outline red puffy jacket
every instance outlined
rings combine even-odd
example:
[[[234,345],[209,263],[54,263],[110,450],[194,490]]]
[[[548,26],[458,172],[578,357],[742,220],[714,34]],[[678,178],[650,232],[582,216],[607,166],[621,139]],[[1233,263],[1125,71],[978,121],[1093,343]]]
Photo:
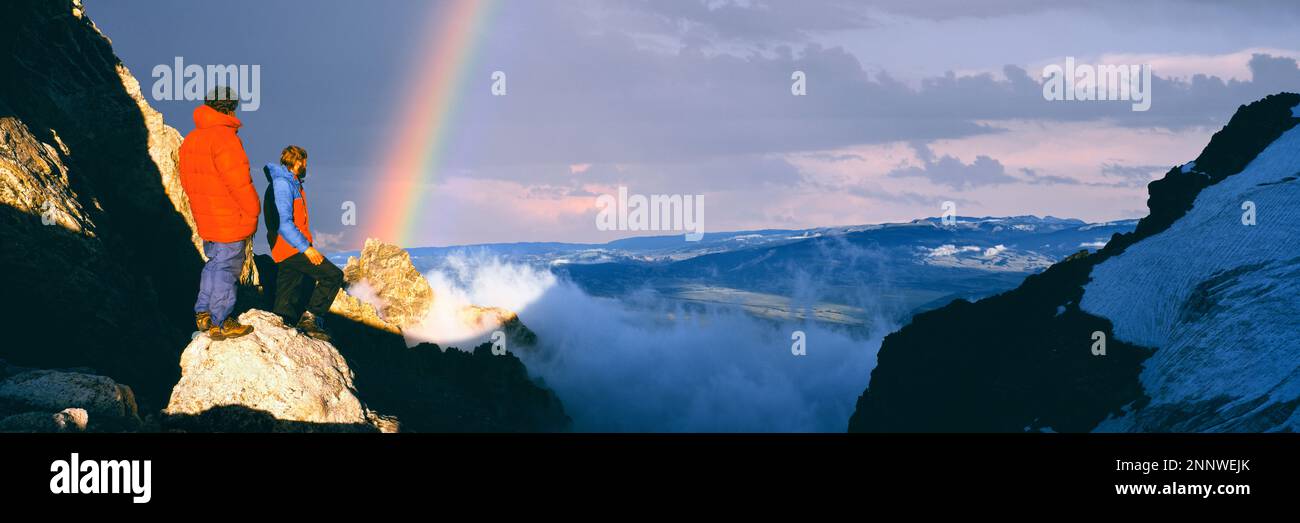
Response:
[[[181,183],[188,198],[200,237],[208,241],[224,243],[239,241],[251,237],[256,230],[260,203],[250,175],[249,163],[241,142],[236,133],[242,124],[236,117],[221,113],[203,104],[194,110],[193,116],[197,127],[184,139],[179,151],[179,168]]]

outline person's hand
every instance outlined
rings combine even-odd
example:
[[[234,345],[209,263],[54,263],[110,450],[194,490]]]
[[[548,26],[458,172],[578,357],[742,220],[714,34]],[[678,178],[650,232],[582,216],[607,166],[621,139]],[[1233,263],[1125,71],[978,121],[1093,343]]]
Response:
[[[320,265],[324,260],[324,256],[318,251],[313,247],[309,247],[304,253],[313,265]]]

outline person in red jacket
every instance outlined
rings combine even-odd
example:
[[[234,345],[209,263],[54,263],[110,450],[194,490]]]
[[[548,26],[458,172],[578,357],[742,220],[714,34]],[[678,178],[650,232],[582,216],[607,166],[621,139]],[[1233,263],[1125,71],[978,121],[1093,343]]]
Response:
[[[241,324],[230,316],[235,304],[237,280],[245,260],[245,246],[256,230],[260,207],[258,197],[251,178],[248,159],[237,133],[242,124],[234,115],[239,100],[232,89],[219,87],[207,96],[204,104],[194,110],[195,129],[185,137],[179,151],[179,171],[182,186],[188,198],[207,261],[201,274],[198,296],[195,306],[196,326],[215,340],[244,336],[253,330],[251,326]]]

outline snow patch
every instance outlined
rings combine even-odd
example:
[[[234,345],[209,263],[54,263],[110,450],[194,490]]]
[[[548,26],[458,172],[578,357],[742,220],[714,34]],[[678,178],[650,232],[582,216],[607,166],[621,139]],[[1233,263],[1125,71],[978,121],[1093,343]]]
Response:
[[[965,246],[959,247],[952,244],[945,244],[933,249],[927,249],[927,256],[932,257],[953,256],[962,252],[978,252],[982,249],[977,246]]]
[[[1201,191],[1189,212],[1166,230],[1140,242],[1095,267],[1080,306],[1089,313],[1110,319],[1114,326],[1113,337],[1157,350],[1145,364],[1140,379],[1152,402],[1142,411],[1104,422],[1097,430],[1160,430],[1159,420],[1143,419],[1143,412],[1158,412],[1162,409],[1212,409],[1214,415],[1184,416],[1177,430],[1249,430],[1300,429],[1300,417],[1293,411],[1286,420],[1262,410],[1300,398],[1300,347],[1296,342],[1300,327],[1300,245],[1294,241],[1300,237],[1300,183],[1276,183],[1300,170],[1300,127],[1286,132],[1239,173]],[[1242,225],[1242,204],[1252,200],[1258,210],[1258,225]]]

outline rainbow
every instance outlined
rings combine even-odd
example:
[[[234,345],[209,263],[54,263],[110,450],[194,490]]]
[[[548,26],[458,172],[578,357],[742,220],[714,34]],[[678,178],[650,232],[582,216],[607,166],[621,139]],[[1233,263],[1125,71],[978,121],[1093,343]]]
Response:
[[[396,108],[399,123],[394,129],[395,134],[376,163],[382,166],[369,208],[378,212],[367,214],[366,235],[405,247],[416,247],[410,244],[421,220],[423,203],[429,199],[425,189],[436,182],[453,132],[458,105],[473,65],[479,42],[498,0],[447,0],[431,10],[424,38],[417,52],[418,65],[406,83],[408,89]]]

